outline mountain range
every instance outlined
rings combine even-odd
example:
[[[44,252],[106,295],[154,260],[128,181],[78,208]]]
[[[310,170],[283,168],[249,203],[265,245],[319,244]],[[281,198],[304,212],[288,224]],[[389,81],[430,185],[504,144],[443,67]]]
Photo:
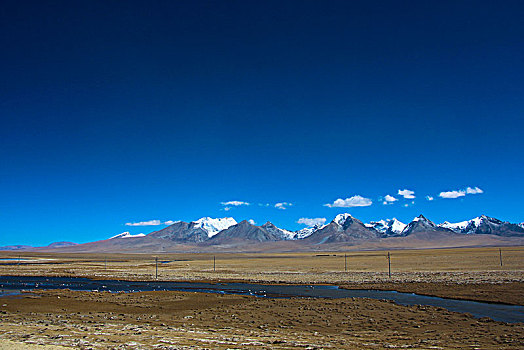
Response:
[[[514,224],[483,215],[469,220],[456,223],[444,222],[437,225],[421,214],[406,225],[395,218],[364,223],[346,212],[338,215],[327,225],[318,225],[295,231],[290,231],[280,228],[269,222],[259,226],[245,220],[238,223],[232,217],[218,218],[205,217],[191,222],[178,221],[160,230],[149,233],[132,235],[127,231],[105,240],[78,245],[69,242],[55,243],[45,247],[37,248],[25,246],[0,247],[0,250],[53,250],[76,251],[118,250],[137,251],[144,247],[168,251],[175,249],[200,249],[205,250],[228,247],[240,247],[247,245],[284,242],[294,249],[301,249],[305,247],[312,247],[344,245],[345,246],[360,245],[364,242],[376,246],[382,242],[392,242],[401,247],[403,239],[415,238],[419,241],[461,241],[460,245],[468,244],[467,237],[494,237],[487,240],[491,242],[504,240],[514,242],[513,244],[524,244],[524,223]],[[469,240],[481,246],[482,239]]]
[[[153,232],[146,236],[174,241],[182,243],[197,242],[213,244],[229,244],[235,241],[247,241],[262,242],[269,241],[302,240],[316,244],[373,240],[390,237],[405,237],[420,232],[438,232],[470,235],[475,234],[489,234],[501,236],[507,236],[524,237],[524,228],[522,224],[513,224],[483,215],[470,220],[457,223],[445,222],[437,225],[422,215],[415,218],[409,223],[405,224],[394,218],[392,219],[376,221],[366,224],[347,213],[337,215],[328,225],[319,225],[294,232],[279,228],[270,222],[258,226],[245,220],[239,223],[232,218],[224,218],[220,219],[204,218],[188,223],[180,221],[161,230]]]

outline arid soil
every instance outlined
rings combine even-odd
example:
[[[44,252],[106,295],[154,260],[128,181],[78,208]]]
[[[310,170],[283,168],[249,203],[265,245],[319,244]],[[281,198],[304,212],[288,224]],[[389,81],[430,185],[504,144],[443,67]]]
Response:
[[[119,294],[65,291],[38,291],[20,298],[1,298],[0,345],[7,340],[35,344],[60,345],[83,349],[96,348],[162,349],[195,348],[403,348],[429,349],[446,348],[513,349],[524,348],[524,324],[506,324],[485,319],[478,320],[466,315],[426,306],[412,307],[400,306],[390,302],[365,299],[324,300],[320,299],[265,299],[243,296],[172,292],[154,292]],[[387,251],[256,254],[173,254],[159,255],[159,280],[244,281],[263,283],[322,283],[335,284],[349,288],[369,288],[394,290],[446,297],[524,305],[524,247],[502,248],[502,267],[498,248],[413,250],[391,251],[391,277],[388,272]],[[140,280],[155,280],[155,256],[135,254],[27,254],[20,254],[30,262],[0,263],[0,275],[41,275]],[[19,257],[16,253],[0,254],[0,258]]]
[[[90,348],[113,349],[119,348],[140,349],[227,348],[269,349],[332,348],[340,349],[381,348],[455,349],[464,348],[497,349],[516,349],[524,347],[524,324],[507,324],[486,319],[477,320],[467,315],[450,312],[443,309],[423,306],[405,307],[390,302],[365,299],[342,299],[332,300],[310,299],[270,299],[242,296],[197,293],[165,292],[122,293],[62,291],[40,291],[22,298],[4,298],[1,313],[0,333],[2,339],[22,341],[38,344],[60,345],[86,349]]]

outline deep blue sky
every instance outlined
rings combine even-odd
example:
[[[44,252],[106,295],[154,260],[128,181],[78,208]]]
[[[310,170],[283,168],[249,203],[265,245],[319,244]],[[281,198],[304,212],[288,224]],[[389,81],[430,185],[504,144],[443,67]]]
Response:
[[[60,240],[83,242],[106,238],[124,231],[147,233],[164,226],[126,227],[124,223],[154,220],[194,220],[203,216],[251,219],[262,225],[267,219],[288,230],[303,227],[295,222],[302,217],[331,219],[338,213],[349,212],[364,221],[396,217],[405,222],[422,212],[435,222],[464,220],[484,213],[511,222],[523,222],[524,120],[524,3],[520,1],[297,1],[142,1],[99,1],[55,2],[3,1],[0,10],[0,192],[0,245],[15,244],[41,245]],[[331,208],[323,205],[357,195],[371,199],[373,205],[353,208]],[[441,191],[464,190],[468,187],[480,187],[484,192],[447,200],[438,196]],[[252,203],[226,211],[221,203],[234,200]],[[397,194],[404,189],[415,191],[414,203]],[[388,194],[400,200],[383,206],[381,198]],[[285,211],[273,207],[278,201],[294,203]]]

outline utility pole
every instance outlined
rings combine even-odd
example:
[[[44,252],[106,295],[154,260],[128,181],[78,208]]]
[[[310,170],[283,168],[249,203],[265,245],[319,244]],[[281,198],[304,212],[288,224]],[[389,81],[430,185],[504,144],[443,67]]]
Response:
[[[502,257],[501,248],[499,248],[499,256],[500,264],[501,268],[503,266],[503,262]]]
[[[213,258],[213,270],[216,271],[216,259],[214,255]]]
[[[346,273],[347,271],[347,256],[345,253],[344,257],[345,271]]]
[[[158,257],[155,257],[155,279],[158,279]]]
[[[388,262],[388,273],[390,279],[391,277],[391,260],[390,253],[389,251],[387,256]]]

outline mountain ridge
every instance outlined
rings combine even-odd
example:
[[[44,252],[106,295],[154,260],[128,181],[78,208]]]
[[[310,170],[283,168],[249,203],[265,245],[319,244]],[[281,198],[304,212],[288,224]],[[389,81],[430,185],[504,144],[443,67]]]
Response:
[[[214,218],[206,217],[190,222],[178,221],[164,228],[145,235],[126,232],[110,237],[109,239],[76,245],[75,243],[59,242],[43,247],[19,246],[0,247],[0,250],[43,251],[133,251],[139,252],[143,249],[156,251],[189,250],[200,249],[204,251],[212,248],[221,249],[225,248],[242,250],[246,246],[266,246],[270,249],[285,249],[317,249],[321,247],[329,247],[356,246],[364,244],[378,247],[384,242],[396,242],[395,245],[402,246],[402,242],[412,241],[419,245],[426,242],[448,246],[448,242],[455,241],[467,246],[469,241],[478,244],[483,241],[497,242],[502,240],[495,237],[506,238],[524,245],[524,225],[510,223],[483,215],[457,223],[444,222],[437,225],[421,214],[406,225],[395,219],[380,220],[365,224],[348,213],[339,214],[328,224],[309,227],[295,231],[289,231],[278,227],[269,221],[262,225],[258,226],[251,222],[244,220],[238,223],[232,218]]]

